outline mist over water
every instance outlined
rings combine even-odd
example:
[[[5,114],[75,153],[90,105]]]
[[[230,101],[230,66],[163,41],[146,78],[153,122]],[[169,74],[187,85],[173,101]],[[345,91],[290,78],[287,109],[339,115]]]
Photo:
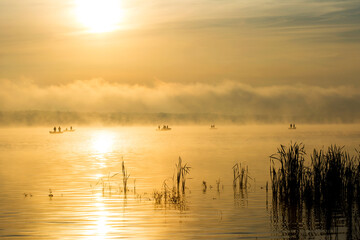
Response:
[[[178,124],[197,124],[215,121],[223,123],[283,123],[287,122],[316,123],[358,123],[360,118],[359,105],[359,90],[357,86],[341,85],[335,87],[329,86],[318,86],[309,84],[258,86],[249,85],[238,81],[230,80],[214,83],[180,83],[155,81],[150,84],[127,84],[107,81],[101,78],[97,78],[86,80],[77,80],[64,84],[41,85],[29,79],[16,80],[0,79],[0,125],[22,124],[42,126],[58,120],[62,124],[68,123],[87,124],[98,122],[105,124],[157,124],[157,120],[163,119]]]
[[[109,127],[75,127],[75,132],[54,135],[48,133],[49,128],[1,128],[0,139],[0,236],[5,239],[115,239],[119,238],[152,239],[165,239],[175,235],[177,239],[240,238],[289,238],[296,231],[300,232],[304,238],[311,236],[318,240],[336,234],[342,239],[347,237],[348,229],[342,215],[334,216],[338,224],[336,229],[324,230],[322,217],[315,219],[310,232],[299,224],[288,230],[289,223],[282,224],[281,218],[275,219],[276,214],[282,214],[272,208],[270,191],[266,194],[265,185],[269,178],[269,157],[281,144],[288,145],[291,141],[304,143],[309,154],[313,148],[325,148],[332,144],[345,145],[345,149],[353,155],[360,142],[360,125],[352,125],[297,125],[297,130],[289,130],[287,125],[268,125],[216,126],[217,130],[210,130],[208,126],[181,126],[171,125],[172,131],[156,131],[157,126]],[[188,179],[184,205],[180,208],[173,205],[156,204],[152,196],[153,189],[160,189],[166,179],[170,185],[179,155],[191,168]],[[240,162],[248,166],[251,179],[247,191],[234,193],[232,186],[233,175],[232,170],[233,165]],[[111,190],[108,189],[103,193],[98,183],[100,179],[121,171],[121,161],[124,161],[130,175],[128,184],[129,190],[126,198],[121,190],[122,178],[118,175],[111,179]],[[208,189],[203,193],[202,181],[207,181]],[[217,192],[216,183],[219,178],[221,183]],[[54,196],[49,198],[49,188]]]

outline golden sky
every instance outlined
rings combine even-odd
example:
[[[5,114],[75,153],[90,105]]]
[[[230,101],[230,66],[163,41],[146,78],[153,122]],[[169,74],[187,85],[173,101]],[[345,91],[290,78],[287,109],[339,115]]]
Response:
[[[31,86],[45,92],[58,87],[73,86],[80,82],[91,85],[95,78],[109,85],[124,88],[137,86],[153,89],[159,82],[190,89],[198,83],[209,87],[224,86],[229,82],[260,89],[275,86],[280,89],[300,85],[304,89],[315,85],[328,91],[339,86],[344,88],[360,87],[360,2],[351,0],[296,0],[292,1],[268,0],[170,0],[118,0],[0,0],[0,80],[7,93]],[[1,92],[2,108],[16,105],[13,100]],[[36,101],[35,97],[29,97],[31,102]],[[28,108],[38,108],[36,104]]]

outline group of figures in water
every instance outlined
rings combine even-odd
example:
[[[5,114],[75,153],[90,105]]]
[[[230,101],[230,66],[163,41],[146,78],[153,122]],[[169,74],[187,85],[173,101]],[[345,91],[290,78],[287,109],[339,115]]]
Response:
[[[158,127],[156,130],[159,131],[164,131],[171,130],[168,125],[163,125],[162,128],[159,124]],[[210,129],[216,129],[215,125],[214,124],[210,126]]]
[[[75,131],[72,127],[71,125],[69,129],[67,128],[63,131],[61,131],[61,127],[59,126],[57,129],[54,125],[53,131],[49,131],[50,134],[53,134],[67,132],[73,132]]]
[[[162,127],[159,125],[157,130],[160,131],[164,131],[171,130],[171,127],[170,129],[168,125],[163,125]]]

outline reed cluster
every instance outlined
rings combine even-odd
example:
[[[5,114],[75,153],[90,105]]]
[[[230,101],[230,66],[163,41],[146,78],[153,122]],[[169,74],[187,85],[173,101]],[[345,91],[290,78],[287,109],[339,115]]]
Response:
[[[354,200],[360,200],[360,155],[352,156],[341,147],[335,146],[329,147],[327,152],[314,150],[311,157],[312,173],[313,196],[316,201],[326,201],[330,199],[337,199],[340,197],[350,204]]]
[[[237,187],[238,185],[239,189],[247,189],[248,185],[248,178],[250,178],[248,174],[248,167],[243,167],[242,168],[241,163],[236,163],[233,167],[233,186],[234,190],[238,188]]]
[[[105,191],[108,190],[108,192],[111,196],[112,190],[112,184],[113,186],[112,180],[115,176],[119,174],[120,173],[117,173],[111,174],[110,171],[106,177],[101,177],[97,182],[94,187],[98,186],[98,184],[101,188],[102,194],[105,195]]]
[[[306,152],[303,143],[294,143],[287,147],[281,145],[276,154],[270,156],[270,174],[272,186],[273,197],[278,198],[282,201],[291,203],[295,203],[302,200],[309,204],[315,203],[328,203],[336,201],[344,202],[345,201],[350,204],[355,200],[360,200],[360,154],[352,156],[342,147],[334,145],[329,147],[327,151],[314,149],[311,158],[309,166],[304,166]]]
[[[276,154],[270,156],[270,172],[273,201],[272,208],[272,221],[282,229],[288,229],[289,231],[297,234],[294,238],[302,238],[299,231],[293,231],[296,229],[304,229],[303,233],[312,232],[317,229],[316,222],[326,223],[319,227],[330,235],[341,225],[336,219],[340,216],[343,216],[346,222],[347,234],[347,239],[360,239],[359,221],[360,211],[360,156],[359,152],[352,156],[342,147],[334,145],[329,147],[325,150],[318,150],[314,149],[307,162],[305,159],[306,153],[303,143],[294,143],[287,147],[281,145]]]
[[[272,186],[273,197],[277,198],[278,197],[283,200],[290,201],[297,201],[304,192],[305,188],[304,184],[308,177],[310,173],[304,165],[304,155],[306,154],[304,149],[304,145],[295,143],[296,144],[291,144],[288,148],[283,145],[278,148],[277,153],[270,156],[270,174]],[[280,167],[277,170],[275,160],[280,163]]]
[[[187,163],[183,164],[182,160],[180,156],[177,164],[175,164],[176,170],[174,174],[172,187],[171,187],[167,184],[167,180],[169,179],[164,180],[161,190],[154,190],[153,195],[156,204],[164,203],[179,204],[179,205],[184,203],[184,198],[185,194],[186,184],[187,177],[190,172],[190,168]]]
[[[115,179],[116,176],[120,174],[120,172],[112,173],[108,172],[107,176],[101,177],[99,179],[95,185],[94,186],[90,185],[91,187],[96,188],[94,187],[100,186],[103,196],[107,191],[110,196],[112,193],[112,188],[115,183],[114,179]],[[127,185],[130,174],[129,175],[126,166],[125,168],[125,163],[126,162],[122,161],[122,182],[123,188],[121,188],[121,183],[118,184],[119,192],[119,193],[124,192],[125,196],[127,194],[128,190],[129,190]],[[136,193],[136,186],[135,188],[136,179],[134,179],[134,193]]]

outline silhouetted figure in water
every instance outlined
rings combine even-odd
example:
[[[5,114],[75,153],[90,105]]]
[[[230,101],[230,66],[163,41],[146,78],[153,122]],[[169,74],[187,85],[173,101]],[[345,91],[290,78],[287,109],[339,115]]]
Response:
[[[296,128],[295,125],[296,124],[293,124],[293,128]]]
[[[54,125],[54,132],[56,132],[56,127]]]
[[[158,125],[158,129],[160,130],[160,125]]]
[[[70,126],[70,130],[72,130],[72,126]]]
[[[60,133],[61,131],[61,127],[59,125],[58,130]]]
[[[290,124],[290,128],[292,128],[292,124]]]

